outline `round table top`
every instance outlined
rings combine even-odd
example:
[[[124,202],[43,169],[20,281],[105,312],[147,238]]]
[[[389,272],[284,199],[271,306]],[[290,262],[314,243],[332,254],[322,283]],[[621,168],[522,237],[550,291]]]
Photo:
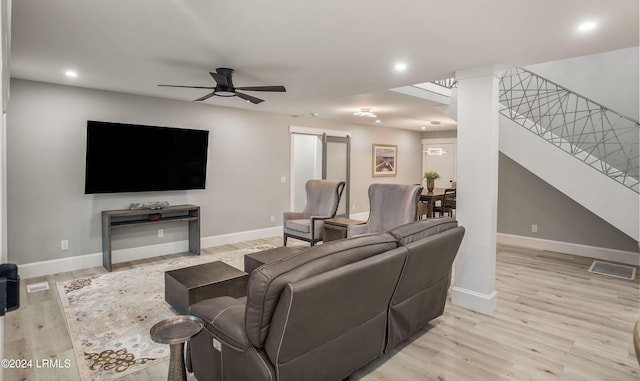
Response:
[[[186,341],[200,332],[203,328],[203,321],[197,317],[189,315],[179,315],[161,321],[155,324],[150,330],[150,335],[153,341],[163,344],[178,344]]]

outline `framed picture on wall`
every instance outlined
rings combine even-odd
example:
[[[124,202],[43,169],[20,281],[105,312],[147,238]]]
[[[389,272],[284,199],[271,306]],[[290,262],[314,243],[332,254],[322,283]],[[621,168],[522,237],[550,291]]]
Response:
[[[372,153],[372,173],[373,177],[390,176],[396,176],[397,172],[397,145],[391,145],[373,144]]]

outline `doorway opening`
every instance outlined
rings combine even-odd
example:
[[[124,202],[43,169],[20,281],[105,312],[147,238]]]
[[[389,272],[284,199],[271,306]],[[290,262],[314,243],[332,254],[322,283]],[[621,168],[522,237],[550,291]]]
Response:
[[[290,126],[291,138],[291,197],[290,206],[292,211],[300,211],[304,209],[306,201],[305,183],[311,179],[326,179],[346,182],[336,216],[349,218],[350,186],[350,132],[316,129]]]

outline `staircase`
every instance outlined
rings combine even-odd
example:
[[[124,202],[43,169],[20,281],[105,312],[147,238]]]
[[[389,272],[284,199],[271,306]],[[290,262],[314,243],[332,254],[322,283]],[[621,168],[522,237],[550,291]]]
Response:
[[[638,180],[639,160],[638,151],[640,139],[638,122],[618,114],[563,87],[521,68],[513,68],[504,73],[500,82],[500,150],[512,159],[586,208],[599,216],[635,240],[639,240],[639,184]]]
[[[500,151],[545,181],[635,240],[639,240],[639,165],[640,126],[638,121],[624,116],[523,68],[513,68],[504,72],[501,78],[499,98],[500,106]],[[456,88],[455,80],[437,84],[452,89]],[[452,91],[451,105],[455,104]]]
[[[500,113],[540,137],[610,178],[633,190],[636,194],[640,193],[639,184],[639,137],[640,126],[638,122],[622,115],[550,81],[522,68],[513,68],[503,73],[500,83]]]

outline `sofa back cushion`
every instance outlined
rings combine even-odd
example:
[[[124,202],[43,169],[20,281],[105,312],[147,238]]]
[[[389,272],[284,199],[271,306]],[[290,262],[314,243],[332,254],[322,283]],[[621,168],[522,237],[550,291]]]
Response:
[[[387,233],[360,237],[354,239],[333,241],[305,250],[283,260],[262,266],[252,272],[249,280],[245,320],[245,327],[248,338],[253,346],[262,348],[270,326],[273,313],[283,290],[287,284],[294,283],[312,276],[350,264],[392,249],[397,248],[397,241]]]
[[[419,329],[425,326],[429,321],[443,313],[451,277],[452,265],[464,235],[464,227],[457,227],[457,222],[449,218],[425,220],[399,227],[390,232],[406,249],[406,263],[390,304],[389,315],[389,327],[387,349],[392,348],[406,339]]]
[[[458,222],[454,219],[450,217],[445,217],[441,218],[434,218],[408,223],[397,227],[389,231],[388,233],[398,240],[398,244],[402,246],[450,229],[458,226]]]
[[[405,248],[398,248],[286,285],[279,299],[265,343],[265,352],[274,366],[280,380],[341,380],[383,353],[385,344],[388,306],[405,261]]]

